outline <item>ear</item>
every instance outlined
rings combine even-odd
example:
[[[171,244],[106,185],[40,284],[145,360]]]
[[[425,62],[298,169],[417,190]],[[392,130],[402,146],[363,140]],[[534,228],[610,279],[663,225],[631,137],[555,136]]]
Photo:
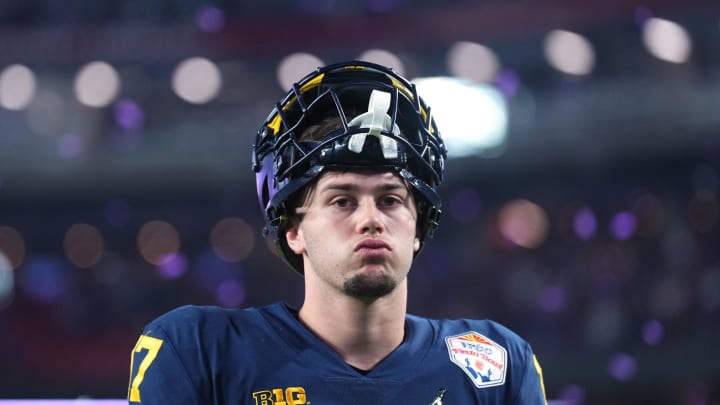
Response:
[[[285,237],[288,245],[293,252],[301,256],[305,251],[304,237],[300,229],[299,224],[289,224],[285,233]]]
[[[417,237],[414,238],[413,250],[416,254],[419,251],[420,247],[420,239]]]

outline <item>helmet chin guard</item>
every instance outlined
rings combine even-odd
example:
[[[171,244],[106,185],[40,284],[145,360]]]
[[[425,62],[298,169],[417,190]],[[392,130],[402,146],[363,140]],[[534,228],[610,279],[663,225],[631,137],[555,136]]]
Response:
[[[319,68],[298,82],[276,106],[258,131],[252,154],[252,167],[256,175],[258,197],[265,220],[264,234],[273,236],[283,259],[300,274],[304,273],[302,258],[291,250],[285,239],[289,199],[325,170],[393,170],[410,185],[416,200],[418,215],[418,236],[422,245],[438,226],[441,204],[438,190],[443,177],[446,149],[429,109],[419,97],[413,84],[392,70],[382,66],[362,61],[352,61]],[[306,130],[330,118],[337,118],[338,127],[306,139]]]

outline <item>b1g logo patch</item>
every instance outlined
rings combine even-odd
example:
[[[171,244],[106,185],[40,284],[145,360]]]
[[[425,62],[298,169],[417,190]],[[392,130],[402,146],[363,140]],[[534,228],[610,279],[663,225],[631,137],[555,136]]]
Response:
[[[463,334],[447,337],[445,339],[448,349],[450,360],[463,370],[471,379],[476,387],[480,388],[496,386],[504,384],[506,375],[507,355],[507,351],[501,346],[490,339],[474,331],[470,331]]]

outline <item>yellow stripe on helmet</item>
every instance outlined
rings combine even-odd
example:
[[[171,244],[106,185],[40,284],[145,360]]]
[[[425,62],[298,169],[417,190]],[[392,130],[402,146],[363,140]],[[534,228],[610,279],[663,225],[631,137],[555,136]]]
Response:
[[[272,134],[273,136],[277,135],[280,130],[280,127],[282,123],[280,115],[276,113],[274,117],[272,119],[267,125],[267,127],[272,129]]]
[[[307,82],[300,87],[300,93],[303,93],[316,87],[321,83],[324,78],[324,73],[318,75]]]
[[[324,74],[319,74],[319,75],[311,79],[300,87],[300,92],[301,94],[312,89],[316,87],[321,83],[324,78]],[[280,114],[276,114],[270,121],[267,125],[267,127],[273,130],[271,135],[277,135],[280,131],[282,123],[281,119]],[[282,107],[282,111],[285,112],[289,109],[296,100],[296,97],[291,97]]]
[[[394,87],[401,91],[404,94],[412,101],[414,101],[414,97],[413,95],[407,87],[400,82],[395,79],[391,77],[389,77]]]

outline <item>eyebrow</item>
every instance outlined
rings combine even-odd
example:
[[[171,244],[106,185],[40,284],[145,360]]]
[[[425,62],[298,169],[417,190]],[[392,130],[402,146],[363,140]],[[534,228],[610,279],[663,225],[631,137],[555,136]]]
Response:
[[[322,187],[319,191],[321,193],[332,191],[355,191],[361,188],[355,184],[351,183],[331,183]],[[373,188],[373,190],[380,191],[394,191],[400,189],[408,190],[406,185],[402,184],[403,183],[387,182]]]

